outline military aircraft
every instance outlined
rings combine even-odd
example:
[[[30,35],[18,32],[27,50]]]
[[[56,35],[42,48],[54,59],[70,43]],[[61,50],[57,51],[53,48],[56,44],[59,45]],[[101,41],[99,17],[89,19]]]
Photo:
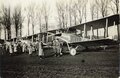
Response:
[[[112,45],[116,45],[118,44],[118,40],[108,35],[108,27],[114,26],[118,24],[119,15],[112,15],[114,16],[107,17],[93,21],[85,23],[75,26],[69,27],[67,31],[68,32],[60,33],[60,34],[62,35],[57,35],[58,33],[55,35],[54,36],[58,39],[59,39],[60,42],[64,44],[63,45],[62,50],[66,52],[68,51],[72,56],[73,54],[73,56],[77,54],[77,51],[81,50],[86,49],[89,47],[103,47],[105,50],[105,47]],[[98,35],[98,31],[97,33],[97,36],[94,35],[94,31],[95,29],[97,30],[101,28],[105,29],[104,30],[104,35],[105,36],[101,37]],[[78,29],[83,31],[78,33],[76,30],[79,30]],[[88,33],[87,34],[88,30],[90,34],[89,36],[87,35]],[[116,31],[118,30],[114,30],[112,31]]]
[[[79,35],[64,33],[63,32],[61,36],[56,36],[57,39],[61,42],[62,42],[63,45],[62,50],[62,51],[67,52],[68,51],[72,56],[73,54],[73,56],[77,54],[77,51],[81,51],[82,50],[87,49],[87,48],[92,46],[97,48],[100,47],[105,47],[111,45],[116,45],[119,43],[115,40],[107,38],[105,39],[106,38],[101,39],[97,39],[91,40],[90,39],[81,37]]]

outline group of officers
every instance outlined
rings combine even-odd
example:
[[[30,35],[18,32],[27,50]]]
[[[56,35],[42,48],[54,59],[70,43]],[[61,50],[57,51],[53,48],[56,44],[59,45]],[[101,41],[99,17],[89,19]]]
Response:
[[[37,40],[34,42],[30,41],[26,43],[19,40],[15,42],[9,41],[4,42],[4,44],[2,44],[2,48],[6,51],[2,51],[2,54],[8,53],[10,55],[19,54],[24,53],[28,53],[29,55],[33,55],[31,54],[36,53],[40,58],[44,58],[44,54],[45,55],[43,48],[44,50],[44,45],[42,41]],[[58,39],[54,39],[52,42],[52,46],[53,50],[55,56],[58,57],[62,55],[61,50],[62,52],[62,46],[59,40]]]

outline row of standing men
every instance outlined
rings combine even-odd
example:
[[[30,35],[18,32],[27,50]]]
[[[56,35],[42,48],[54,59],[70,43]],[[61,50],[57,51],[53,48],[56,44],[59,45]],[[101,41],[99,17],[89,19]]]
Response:
[[[37,41],[35,42],[27,42],[27,43],[20,41],[16,42],[5,42],[2,46],[6,53],[10,54],[10,55],[23,53],[27,53],[28,52],[30,56],[33,52],[36,52],[38,56],[43,56],[44,54],[43,53],[42,42]],[[4,54],[4,53],[3,52],[3,54]]]
[[[23,53],[27,53],[28,52],[30,56],[33,52],[36,52],[37,55],[41,57],[44,57],[43,44],[43,42],[41,41],[36,40],[38,41],[34,42],[31,42],[27,43],[19,41],[17,42],[6,42],[2,45],[5,51],[6,52],[10,54],[10,55]],[[53,40],[52,45],[55,56],[59,56],[63,53],[61,53],[62,48],[61,50],[61,44],[58,39],[54,39],[56,40]],[[3,52],[2,54],[4,54]]]

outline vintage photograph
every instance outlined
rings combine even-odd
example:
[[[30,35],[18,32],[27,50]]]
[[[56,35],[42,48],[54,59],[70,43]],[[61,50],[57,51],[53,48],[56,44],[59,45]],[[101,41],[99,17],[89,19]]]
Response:
[[[119,58],[120,52],[120,0],[0,0],[0,78],[120,78],[120,56]]]

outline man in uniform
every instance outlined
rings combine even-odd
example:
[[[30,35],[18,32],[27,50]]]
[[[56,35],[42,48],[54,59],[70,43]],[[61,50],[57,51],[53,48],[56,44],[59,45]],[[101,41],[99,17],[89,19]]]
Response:
[[[22,47],[22,52],[25,52],[26,50],[26,44],[27,43],[23,42]]]
[[[39,51],[39,41],[37,40],[36,39],[35,46],[36,55],[38,55]]]
[[[22,53],[22,50],[21,41],[18,41],[17,49],[17,53],[20,54]]]
[[[14,52],[16,55],[17,49],[17,42],[14,42],[14,46],[13,44],[14,48]]]
[[[33,43],[29,42],[28,47],[29,55],[33,54],[32,53],[32,44]]]
[[[9,52],[11,56],[13,54],[12,43],[13,42],[9,42]]]
[[[53,42],[53,48],[55,53],[56,54],[54,55],[59,57],[60,56],[60,52],[61,48],[60,45],[61,47],[59,40],[56,38]]]
[[[43,59],[44,58],[43,45],[42,41],[39,42],[39,46],[38,50],[39,52],[38,53],[38,57],[39,55],[40,59]]]

